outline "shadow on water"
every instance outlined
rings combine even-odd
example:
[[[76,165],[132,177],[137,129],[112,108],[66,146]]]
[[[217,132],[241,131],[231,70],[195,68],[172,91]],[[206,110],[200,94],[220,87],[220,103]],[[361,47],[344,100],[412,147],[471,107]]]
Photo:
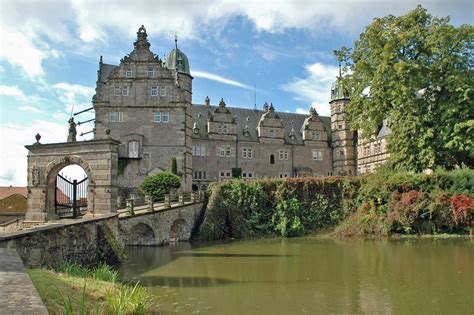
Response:
[[[179,277],[157,276],[147,276],[139,279],[141,285],[147,287],[161,286],[172,287],[209,287],[214,286],[227,285],[236,282],[231,280],[219,278],[201,277]]]
[[[295,255],[268,254],[249,254],[227,253],[204,253],[184,252],[176,252],[172,254],[173,258],[184,257],[200,257],[231,258],[264,258],[285,257],[291,257]]]

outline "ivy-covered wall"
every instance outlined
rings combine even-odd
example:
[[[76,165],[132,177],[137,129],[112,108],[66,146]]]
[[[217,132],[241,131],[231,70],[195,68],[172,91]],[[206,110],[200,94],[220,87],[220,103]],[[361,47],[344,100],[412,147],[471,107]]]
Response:
[[[199,229],[198,237],[202,240],[238,239],[271,235],[287,237],[296,236],[322,231],[331,231],[344,236],[367,235],[389,235],[395,233],[411,234],[416,233],[466,233],[466,228],[474,224],[474,171],[470,169],[460,169],[449,172],[440,170],[431,175],[384,171],[358,178],[333,177],[324,178],[280,179],[270,179],[249,181],[233,180],[215,183],[208,189],[208,202],[203,222]]]

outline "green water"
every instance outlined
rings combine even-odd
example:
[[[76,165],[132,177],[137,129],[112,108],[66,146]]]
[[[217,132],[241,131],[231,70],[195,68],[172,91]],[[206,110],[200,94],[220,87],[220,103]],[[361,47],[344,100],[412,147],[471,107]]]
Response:
[[[190,245],[185,243],[163,247],[127,247],[128,261],[122,266],[121,277],[123,281],[140,280],[141,284],[151,289],[163,313],[198,314],[474,314],[474,240],[460,238],[454,239],[434,239],[339,241],[306,237],[294,239],[272,239],[215,244]]]

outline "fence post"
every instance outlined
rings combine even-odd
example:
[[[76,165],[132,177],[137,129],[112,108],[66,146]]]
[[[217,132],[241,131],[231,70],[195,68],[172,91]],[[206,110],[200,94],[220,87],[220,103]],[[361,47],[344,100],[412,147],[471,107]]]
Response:
[[[153,197],[151,196],[146,196],[146,198],[148,205],[148,210],[151,212],[155,211],[154,210]]]
[[[184,195],[181,191],[178,196],[178,204],[180,205],[184,205]]]
[[[72,201],[73,218],[75,218],[79,216],[79,215],[77,207],[77,180],[73,180],[73,203]]]
[[[169,208],[171,207],[170,200],[170,195],[168,194],[167,193],[164,197],[164,206],[165,208]]]
[[[135,215],[134,210],[134,199],[132,198],[130,198],[126,200],[127,208],[128,211],[132,216]]]

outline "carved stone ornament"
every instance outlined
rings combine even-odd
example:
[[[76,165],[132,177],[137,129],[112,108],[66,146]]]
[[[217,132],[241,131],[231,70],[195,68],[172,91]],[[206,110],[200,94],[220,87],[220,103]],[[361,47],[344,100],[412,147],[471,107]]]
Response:
[[[32,170],[32,184],[35,186],[39,184],[40,182],[40,172],[39,167],[35,165]]]

